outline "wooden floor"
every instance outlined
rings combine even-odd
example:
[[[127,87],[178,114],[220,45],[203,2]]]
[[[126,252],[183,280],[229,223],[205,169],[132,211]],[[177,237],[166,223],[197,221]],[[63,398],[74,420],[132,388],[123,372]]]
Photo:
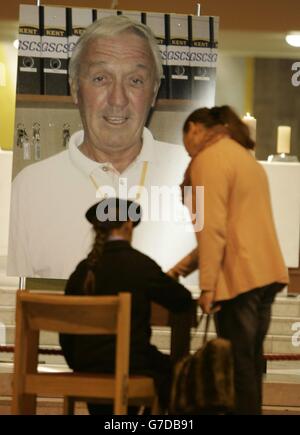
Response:
[[[57,399],[58,400],[49,400],[44,399],[39,400],[37,414],[40,415],[62,415],[62,401]],[[277,407],[266,407],[262,410],[264,415],[300,415],[300,407]],[[11,400],[8,398],[0,399],[0,415],[11,415]],[[78,415],[89,415],[86,407],[85,403],[78,402],[76,405],[75,414]]]

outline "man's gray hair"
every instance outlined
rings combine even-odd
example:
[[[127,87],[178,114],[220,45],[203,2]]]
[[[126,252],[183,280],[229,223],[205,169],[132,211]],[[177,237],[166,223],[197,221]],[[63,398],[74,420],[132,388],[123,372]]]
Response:
[[[88,27],[79,39],[73,51],[69,66],[69,78],[72,86],[78,89],[78,83],[81,57],[88,43],[94,39],[102,38],[114,36],[126,31],[130,31],[145,39],[148,43],[154,59],[156,75],[155,80],[158,86],[159,86],[163,73],[161,56],[156,39],[149,27],[141,23],[133,21],[125,16],[119,15],[113,15],[108,17],[105,17],[96,21]]]

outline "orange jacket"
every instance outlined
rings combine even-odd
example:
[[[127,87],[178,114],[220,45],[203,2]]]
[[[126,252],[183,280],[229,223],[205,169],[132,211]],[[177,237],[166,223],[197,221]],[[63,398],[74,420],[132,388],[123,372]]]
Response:
[[[192,186],[204,186],[204,228],[196,234],[198,245],[198,262],[200,273],[200,289],[205,290],[212,290],[216,291],[215,300],[226,300],[258,287],[264,286],[273,282],[288,283],[288,273],[280,249],[274,225],[268,182],[264,169],[246,149],[230,138],[226,137],[199,152],[191,165],[191,178]],[[193,188],[193,204],[195,205],[195,192]]]

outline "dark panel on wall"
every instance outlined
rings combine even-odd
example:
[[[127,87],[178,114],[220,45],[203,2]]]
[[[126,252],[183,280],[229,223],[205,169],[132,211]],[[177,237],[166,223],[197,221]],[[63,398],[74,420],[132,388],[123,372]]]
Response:
[[[258,159],[266,160],[268,155],[276,153],[277,135],[277,127],[280,125],[286,125],[291,126],[292,130],[291,143],[291,154],[297,155],[300,161],[300,129],[299,125],[300,103],[300,86],[296,87],[292,85],[292,66],[296,60],[282,59],[256,59],[255,64],[254,110],[255,117],[257,118],[257,147],[256,154]]]

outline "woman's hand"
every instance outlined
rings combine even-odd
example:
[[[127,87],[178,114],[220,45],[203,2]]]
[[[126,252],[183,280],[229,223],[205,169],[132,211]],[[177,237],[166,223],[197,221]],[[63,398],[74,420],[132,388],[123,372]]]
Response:
[[[176,264],[167,272],[166,273],[172,278],[176,280],[178,280],[180,276],[185,277],[196,270],[198,267],[198,252],[197,248],[195,248],[187,255],[183,258]]]
[[[177,281],[179,280],[180,274],[179,270],[175,269],[177,268],[175,267],[166,272],[166,274],[172,278],[173,279]]]
[[[199,304],[204,314],[212,314],[220,310],[221,309],[220,305],[214,305],[215,292],[214,291],[206,290],[202,290],[201,294],[198,300],[198,304]]]

